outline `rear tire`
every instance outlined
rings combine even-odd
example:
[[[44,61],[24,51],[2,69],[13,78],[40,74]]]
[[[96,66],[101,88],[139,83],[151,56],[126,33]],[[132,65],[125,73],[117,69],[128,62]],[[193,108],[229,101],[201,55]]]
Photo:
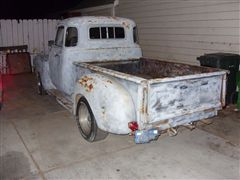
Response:
[[[107,137],[108,133],[99,129],[98,127],[94,116],[88,102],[87,102],[86,98],[82,97],[81,97],[78,104],[77,109],[77,114],[76,118],[78,127],[81,134],[83,138],[89,142],[93,142],[105,139]]]
[[[41,77],[39,72],[36,72],[37,86],[37,91],[39,95],[45,95],[46,94],[42,84]]]

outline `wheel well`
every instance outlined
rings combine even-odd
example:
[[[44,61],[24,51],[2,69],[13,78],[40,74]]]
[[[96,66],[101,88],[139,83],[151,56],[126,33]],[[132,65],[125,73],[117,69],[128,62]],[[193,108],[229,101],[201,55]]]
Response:
[[[78,104],[81,97],[84,97],[80,94],[77,94],[75,97],[75,115],[78,115],[77,108],[78,110]]]

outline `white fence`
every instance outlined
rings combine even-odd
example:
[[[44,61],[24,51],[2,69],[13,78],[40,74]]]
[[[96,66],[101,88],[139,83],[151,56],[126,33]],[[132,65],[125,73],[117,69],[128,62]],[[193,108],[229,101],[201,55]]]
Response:
[[[36,19],[32,20],[0,20],[0,47],[26,45],[28,46],[28,51],[31,55],[32,58],[36,53],[47,53],[48,51],[48,42],[49,40],[53,40],[55,35],[56,27],[58,20],[38,19],[39,20]],[[1,71],[2,67],[6,66],[5,57],[6,59],[6,52],[1,52],[0,50],[0,69]]]

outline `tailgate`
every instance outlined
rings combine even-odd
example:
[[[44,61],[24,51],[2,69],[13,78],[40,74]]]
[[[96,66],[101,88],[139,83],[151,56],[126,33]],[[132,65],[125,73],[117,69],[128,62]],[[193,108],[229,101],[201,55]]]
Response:
[[[197,78],[197,74],[190,78],[171,78],[161,81],[150,82],[149,88],[148,105],[148,123],[153,123],[170,122],[173,126],[181,125],[190,121],[194,121],[216,115],[216,110],[220,110],[224,103],[225,93],[225,72],[218,75],[215,74],[210,76],[209,74],[205,76],[201,75]],[[212,112],[209,114],[210,110]]]

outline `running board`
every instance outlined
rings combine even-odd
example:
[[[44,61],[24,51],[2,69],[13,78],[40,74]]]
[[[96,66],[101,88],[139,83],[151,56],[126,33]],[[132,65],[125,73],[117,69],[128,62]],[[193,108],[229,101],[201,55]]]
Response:
[[[56,97],[57,102],[70,112],[72,113],[72,110],[73,104],[67,97],[66,99],[66,95],[65,95],[61,92],[55,89],[50,89],[52,90],[47,90],[48,94],[49,94]]]

